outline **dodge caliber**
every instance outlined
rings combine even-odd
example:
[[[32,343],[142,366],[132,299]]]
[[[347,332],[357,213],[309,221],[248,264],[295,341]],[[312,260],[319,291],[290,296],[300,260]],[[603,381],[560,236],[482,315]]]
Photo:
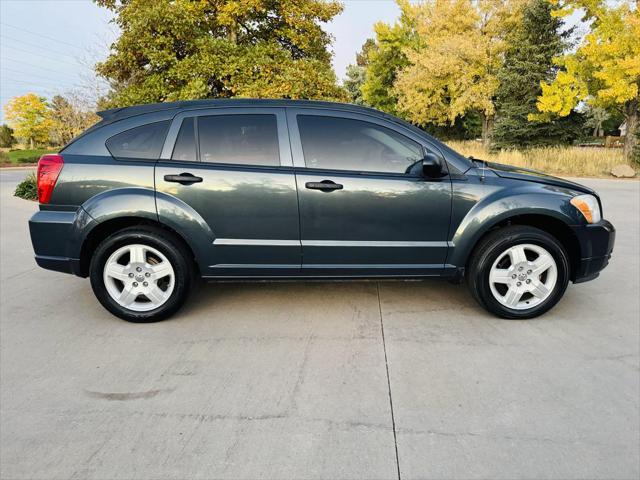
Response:
[[[127,321],[146,322],[165,319],[181,308],[195,280],[369,279],[442,277],[456,283],[465,281],[473,297],[488,311],[503,318],[524,319],[542,315],[560,300],[569,284],[595,279],[610,260],[615,238],[614,226],[603,218],[600,198],[591,188],[537,172],[464,157],[409,123],[370,108],[326,102],[259,100],[204,100],[136,106],[100,112],[102,120],[55,154],[41,157],[37,172],[39,210],[28,222],[37,264],[44,268],[89,278],[97,299],[109,311]]]

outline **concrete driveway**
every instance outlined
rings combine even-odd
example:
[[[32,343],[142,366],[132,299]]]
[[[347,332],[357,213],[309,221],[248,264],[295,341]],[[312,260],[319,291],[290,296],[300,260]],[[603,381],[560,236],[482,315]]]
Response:
[[[465,289],[442,282],[257,284],[204,286],[174,320],[148,325],[129,324],[112,317],[95,301],[88,281],[38,269],[33,259],[26,221],[37,205],[10,196],[24,172],[1,172],[1,384],[0,477],[5,478],[141,478],[301,478],[558,478],[639,478],[639,449],[640,182],[632,181],[584,180],[602,194],[606,216],[619,230],[613,261],[597,281],[570,287],[563,301],[544,318],[520,322],[495,319],[475,305]]]

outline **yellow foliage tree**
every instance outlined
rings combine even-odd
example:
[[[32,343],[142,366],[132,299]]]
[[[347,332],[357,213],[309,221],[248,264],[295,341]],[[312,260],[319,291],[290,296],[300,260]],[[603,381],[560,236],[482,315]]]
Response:
[[[48,141],[52,124],[46,99],[33,93],[29,93],[22,96],[13,97],[5,106],[5,114],[8,122],[14,130],[16,136],[23,139],[28,142],[32,150],[36,143],[44,143]]]
[[[549,0],[562,7],[558,14],[567,15],[578,9],[584,11],[583,19],[591,23],[591,29],[581,42],[575,52],[556,59],[557,64],[561,67],[552,83],[542,83],[542,94],[538,100],[537,107],[542,114],[531,116],[536,119],[567,115],[582,101],[597,107],[614,108],[623,112],[627,126],[624,148],[625,156],[631,157],[636,141],[635,133],[638,129],[638,111],[640,87],[640,13],[637,2],[627,0],[613,5],[605,0]]]
[[[502,65],[506,35],[520,19],[524,2],[520,0],[429,0],[414,6],[411,10],[415,15],[415,25],[418,41],[404,50],[410,64],[399,73],[395,86],[399,110],[410,120],[419,124],[433,123],[438,125],[453,124],[456,118],[463,116],[470,111],[479,111],[483,118],[483,140],[488,142],[495,110],[494,101],[495,93],[499,85],[497,74]]]

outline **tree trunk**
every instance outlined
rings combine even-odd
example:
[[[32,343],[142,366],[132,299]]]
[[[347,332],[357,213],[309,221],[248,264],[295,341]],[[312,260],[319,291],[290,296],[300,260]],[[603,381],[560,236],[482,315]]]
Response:
[[[638,109],[639,99],[636,98],[625,103],[624,110],[626,125],[626,133],[624,141],[624,154],[627,159],[631,159],[633,154],[634,149],[637,143],[636,133],[638,132]]]
[[[33,150],[34,148],[34,142],[33,138],[28,139],[30,140],[30,149]]]
[[[482,141],[485,146],[489,146],[490,141],[493,128],[493,123],[494,117],[491,115],[487,115],[483,113],[482,116]]]

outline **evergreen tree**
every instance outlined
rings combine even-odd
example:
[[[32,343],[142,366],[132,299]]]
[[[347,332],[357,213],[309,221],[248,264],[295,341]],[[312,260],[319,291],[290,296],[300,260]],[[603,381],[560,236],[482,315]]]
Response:
[[[554,7],[546,0],[531,0],[524,9],[522,22],[509,38],[503,66],[498,74],[500,85],[496,94],[497,116],[492,137],[494,147],[503,148],[565,143],[569,143],[581,133],[582,120],[578,114],[574,112],[567,117],[556,119],[552,121],[529,121],[528,116],[538,112],[536,105],[537,98],[542,93],[541,82],[553,80],[557,70],[552,59],[561,55],[568,49],[572,29],[564,30],[562,20],[552,15]]]
[[[346,77],[343,82],[343,86],[347,92],[350,102],[359,105],[367,105],[363,98],[362,87],[365,82],[366,76],[366,71],[369,61],[369,53],[375,46],[375,40],[370,38],[365,41],[360,52],[356,52],[356,63],[348,65],[346,71]]]
[[[365,76],[366,72],[365,68],[356,64],[349,64],[346,69],[346,77],[343,82],[343,86],[347,92],[350,102],[354,104],[361,105],[365,105],[363,98],[361,88],[365,81]]]
[[[8,125],[4,124],[0,127],[0,147],[5,148],[11,148],[16,142],[14,135],[14,131]]]

